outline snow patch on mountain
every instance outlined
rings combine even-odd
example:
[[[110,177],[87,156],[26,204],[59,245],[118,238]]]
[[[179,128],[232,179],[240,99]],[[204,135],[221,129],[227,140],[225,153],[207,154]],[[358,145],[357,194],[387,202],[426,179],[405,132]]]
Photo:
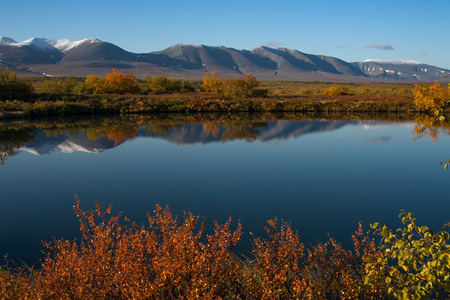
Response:
[[[6,37],[0,36],[0,44],[3,44],[7,45],[17,43],[14,39]]]
[[[89,40],[91,39],[87,39],[76,41],[74,41],[66,39],[62,39],[60,40],[49,40],[50,45],[51,45],[60,51],[64,53],[66,53],[70,51],[72,49]]]
[[[374,59],[367,59],[362,62],[370,62],[384,64],[424,64],[422,63],[417,61],[411,60],[392,60]]]
[[[36,47],[44,51],[53,50],[55,50],[55,47],[50,44],[51,40],[46,39],[42,38],[31,38],[16,44],[12,44],[10,45],[17,46],[25,46]]]
[[[75,41],[66,39],[52,40],[53,39],[38,38],[34,37],[18,43],[12,39],[4,37],[0,37],[0,44],[4,44],[8,45],[21,47],[22,46],[27,46],[36,47],[44,51],[53,51],[57,50],[65,54],[74,48],[86,42],[94,43],[97,42],[102,42],[96,38],[92,38]]]

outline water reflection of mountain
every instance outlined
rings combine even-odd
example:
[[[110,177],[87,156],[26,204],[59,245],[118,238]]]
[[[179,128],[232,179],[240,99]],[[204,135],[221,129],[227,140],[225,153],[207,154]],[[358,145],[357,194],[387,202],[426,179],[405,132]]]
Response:
[[[65,134],[49,135],[43,131],[39,131],[36,135],[33,142],[22,145],[18,150],[21,151],[26,151],[36,155],[40,155],[58,153],[67,153],[80,152],[98,153],[114,147],[114,141],[109,141],[106,137],[96,140],[90,140],[85,132],[80,132],[74,135]]]
[[[257,134],[252,140],[263,142],[269,142],[286,140],[296,138],[302,135],[315,132],[327,131],[334,130],[349,124],[351,122],[331,121],[274,121],[272,122],[267,122],[262,126],[254,126],[253,129],[257,130]],[[187,125],[181,130],[169,130],[169,132],[165,134],[152,134],[151,137],[162,139],[177,145],[184,145],[203,144],[215,142],[227,141],[230,139],[224,138],[225,133],[231,128],[221,127],[216,135],[209,134],[205,132],[203,124],[194,124],[192,125]],[[149,136],[145,130],[141,129],[138,134],[140,136]]]
[[[237,139],[245,139],[249,141],[270,142],[286,140],[296,138],[304,134],[334,130],[349,124],[353,124],[353,122],[332,121],[273,121],[249,125],[232,127],[228,126],[218,126],[216,132],[212,133],[206,130],[204,124],[187,124],[181,127],[173,128],[168,129],[166,133],[157,133],[153,132],[146,127],[140,127],[137,131],[136,135],[128,137],[130,139],[137,137],[149,137],[161,139],[177,145],[187,145],[202,144],[227,141]],[[34,142],[24,144],[17,150],[26,151],[38,155],[57,153],[71,153],[80,151],[92,153],[98,153],[107,149],[113,148],[119,144],[106,136],[91,141],[86,132],[82,131],[75,134],[64,134],[48,135],[43,131],[39,131],[35,137]]]

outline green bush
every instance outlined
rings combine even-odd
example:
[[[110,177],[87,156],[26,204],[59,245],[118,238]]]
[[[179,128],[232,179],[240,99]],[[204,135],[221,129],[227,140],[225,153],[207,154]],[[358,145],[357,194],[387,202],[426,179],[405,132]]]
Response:
[[[25,82],[18,79],[17,78],[15,73],[10,71],[8,68],[4,68],[0,66],[0,100],[4,101],[5,100],[28,100],[34,93],[34,89],[30,83]]]
[[[371,258],[367,259],[365,268],[367,273],[366,282],[368,286],[378,284],[382,281],[387,285],[389,292],[399,299],[427,299],[436,296],[443,296],[448,300],[450,296],[450,254],[449,233],[444,230],[450,223],[445,224],[439,231],[435,232],[427,226],[418,226],[411,214],[402,210],[400,217],[406,227],[395,230],[383,224],[374,223],[372,227],[378,235],[382,237],[379,248],[382,252],[383,256],[375,260]],[[380,273],[387,276],[381,278]]]
[[[57,79],[47,80],[43,83],[42,88],[42,92],[44,93],[55,94],[66,94],[74,93],[76,90],[78,83],[78,81],[72,76],[65,79]]]
[[[158,94],[172,92],[190,92],[195,90],[190,84],[183,79],[178,79],[176,78],[170,79],[165,76],[158,76],[154,77],[148,76],[145,79],[146,85],[146,89],[147,93],[152,92]]]

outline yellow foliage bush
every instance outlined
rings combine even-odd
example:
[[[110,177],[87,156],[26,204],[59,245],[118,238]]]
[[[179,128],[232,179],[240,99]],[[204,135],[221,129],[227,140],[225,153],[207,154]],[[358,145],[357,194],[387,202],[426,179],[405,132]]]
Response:
[[[433,85],[427,84],[421,85],[415,85],[413,92],[415,101],[414,102],[416,106],[420,109],[429,110],[435,109],[436,110],[440,110],[446,107],[448,102],[450,99],[450,89],[446,87],[441,87],[440,83],[436,81]]]
[[[103,94],[107,93],[106,82],[104,78],[96,75],[88,75],[85,80],[85,82],[80,88],[80,92],[90,94]]]
[[[373,90],[367,86],[363,86],[365,87],[362,87],[355,92],[358,94],[369,94],[373,93]]]
[[[236,79],[226,78],[219,78],[215,70],[210,76],[207,72],[203,79],[202,89],[207,92],[219,93],[223,93],[227,97],[235,98],[238,97],[250,98],[257,97],[264,97],[268,94],[268,89],[259,89],[260,83],[256,78],[256,77],[250,74],[245,75],[245,77],[240,77]]]
[[[327,96],[333,96],[344,95],[348,95],[350,92],[349,87],[345,86],[341,84],[342,85],[337,85],[330,87],[326,89],[322,92],[322,95]]]
[[[218,93],[222,93],[223,91],[223,83],[221,79],[219,77],[216,71],[214,71],[210,76],[207,72],[203,78],[203,80],[202,89],[206,92]]]

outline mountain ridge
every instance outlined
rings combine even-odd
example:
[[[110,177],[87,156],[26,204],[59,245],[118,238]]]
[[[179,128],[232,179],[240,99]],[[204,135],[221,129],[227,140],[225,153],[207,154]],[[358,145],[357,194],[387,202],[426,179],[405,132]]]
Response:
[[[392,61],[373,59],[350,63],[335,57],[303,53],[295,49],[261,46],[248,50],[240,50],[223,46],[176,44],[162,50],[145,53],[135,53],[127,51],[116,45],[93,38],[76,41],[66,39],[54,40],[43,38],[31,38],[22,42],[17,42],[11,38],[0,36],[0,64],[10,68],[20,75],[44,75],[65,76],[69,75],[84,76],[89,74],[104,75],[114,67],[133,73],[138,77],[149,75],[162,75],[200,79],[207,72],[217,71],[219,75],[229,77],[239,77],[245,74],[252,74],[261,80],[309,80],[332,81],[381,81],[386,80],[415,82],[443,80],[443,75],[450,74],[450,70],[410,60]]]

